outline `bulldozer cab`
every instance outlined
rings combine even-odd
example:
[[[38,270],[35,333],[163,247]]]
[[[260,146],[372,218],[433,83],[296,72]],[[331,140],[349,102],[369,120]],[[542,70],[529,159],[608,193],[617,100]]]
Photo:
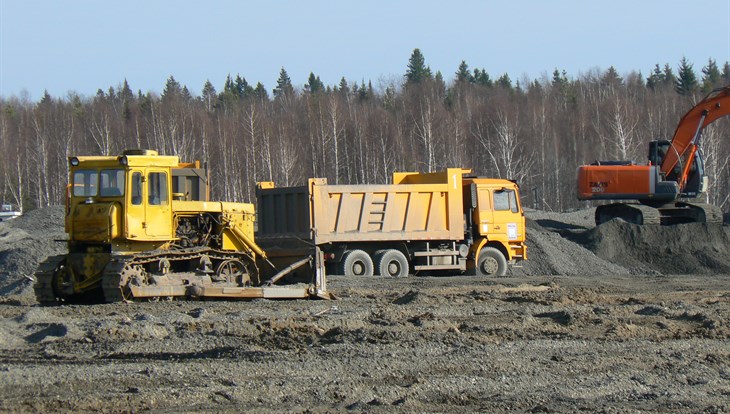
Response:
[[[114,240],[135,241],[170,241],[174,235],[172,199],[207,201],[207,176],[198,164],[180,164],[177,156],[161,156],[150,150],[124,152],[122,156],[69,157],[70,176],[67,203],[66,228],[70,240],[89,242],[110,243]]]

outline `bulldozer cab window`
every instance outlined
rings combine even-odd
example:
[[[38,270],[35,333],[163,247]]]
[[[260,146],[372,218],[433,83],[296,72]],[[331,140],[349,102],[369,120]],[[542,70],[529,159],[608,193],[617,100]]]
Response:
[[[100,196],[105,197],[112,197],[121,196],[124,194],[125,182],[125,172],[121,169],[114,169],[112,170],[101,170],[100,175]]]
[[[517,203],[516,195],[514,190],[505,189],[501,190],[494,191],[494,209],[498,211],[510,211],[514,213],[519,212],[519,207]]]
[[[134,172],[132,176],[131,195],[131,203],[134,205],[142,205],[142,174],[139,172]]]
[[[73,173],[73,195],[80,197],[93,197],[97,195],[98,173],[96,170],[78,170]]]
[[[148,174],[148,201],[149,205],[167,205],[168,201],[167,180],[167,174],[163,172],[154,172]]]

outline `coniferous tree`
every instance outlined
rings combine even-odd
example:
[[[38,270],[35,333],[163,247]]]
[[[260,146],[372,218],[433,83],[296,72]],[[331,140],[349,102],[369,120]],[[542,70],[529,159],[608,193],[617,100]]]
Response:
[[[161,101],[165,102],[169,101],[175,97],[180,96],[182,92],[182,88],[180,84],[176,81],[172,74],[167,80],[163,91],[161,97]]]
[[[342,95],[346,96],[349,94],[350,90],[348,83],[345,77],[342,77],[339,84],[339,89],[338,89]]]
[[[647,79],[646,86],[652,90],[655,90],[661,86],[665,85],[665,76],[657,62],[654,69],[651,74]]]
[[[291,80],[286,70],[282,66],[280,73],[280,75],[277,81],[277,85],[273,92],[275,99],[278,99],[290,97],[294,94],[294,89],[292,85]]]
[[[681,95],[690,95],[696,91],[698,86],[698,82],[692,64],[688,62],[684,56],[680,61],[677,79],[675,83],[675,91]]]
[[[312,93],[316,93],[324,91],[325,87],[319,76],[315,76],[311,71],[309,76],[308,81],[304,86],[305,91]]]
[[[125,102],[129,103],[135,100],[134,94],[131,89],[126,78],[125,78],[121,90],[120,88],[119,97],[123,102]]]
[[[258,82],[255,89],[254,90],[254,96],[258,99],[262,101],[267,101],[269,100],[269,96],[267,91],[263,84],[260,82]]]
[[[665,63],[663,71],[664,75],[664,82],[665,86],[669,86],[674,87],[677,81],[677,79],[671,67],[668,63]]]
[[[480,69],[475,68],[473,77],[476,84],[488,87],[490,87],[494,84],[488,73],[484,69],[478,70]]]
[[[254,88],[250,86],[245,77],[237,76],[234,83],[235,87],[236,95],[240,98],[248,98],[253,96]]]
[[[407,84],[417,84],[432,78],[432,75],[430,67],[426,66],[424,57],[420,49],[415,48],[409,60],[407,67],[408,68],[405,76]]]
[[[730,85],[730,62],[726,61],[724,65],[723,64],[723,69],[721,77],[722,83],[724,85]]]
[[[618,86],[622,84],[623,80],[613,66],[610,66],[603,76],[602,80],[605,84],[613,86]]]
[[[551,83],[552,87],[561,90],[565,88],[568,84],[567,74],[565,70],[562,71],[562,73],[556,68],[553,73],[553,77]]]
[[[218,100],[216,90],[212,83],[208,80],[206,80],[201,94],[201,98],[207,111],[212,111],[216,104]]]
[[[717,65],[714,59],[710,58],[708,62],[707,66],[703,67],[702,72],[703,73],[702,80],[702,88],[703,92],[707,93],[716,87],[720,85],[721,81],[721,74]]]
[[[456,82],[465,82],[474,83],[474,78],[469,70],[467,63],[463,59],[460,64],[456,73]]]
[[[496,82],[497,85],[508,90],[512,90],[512,82],[508,74],[504,73]]]

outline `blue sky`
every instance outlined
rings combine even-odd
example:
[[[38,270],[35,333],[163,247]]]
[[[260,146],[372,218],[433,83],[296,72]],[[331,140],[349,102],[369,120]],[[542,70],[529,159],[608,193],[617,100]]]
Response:
[[[133,90],[161,92],[170,74],[198,96],[207,78],[221,91],[227,74],[240,74],[253,84],[260,81],[271,91],[283,66],[296,86],[303,86],[312,71],[327,85],[337,84],[343,75],[350,81],[372,80],[374,85],[402,78],[413,48],[420,48],[433,72],[441,71],[447,80],[452,79],[462,59],[472,67],[484,68],[494,79],[505,72],[515,81],[526,76],[534,80],[558,68],[573,76],[613,65],[621,75],[636,69],[646,76],[656,63],[668,63],[675,68],[684,55],[699,72],[711,57],[721,65],[730,59],[730,0],[707,0],[701,3],[671,0],[553,1],[455,1],[346,1],[198,1],[0,0],[0,97],[27,95],[32,101],[40,98],[46,88],[52,96],[66,96],[69,90],[90,97],[100,88],[105,90],[127,79]]]

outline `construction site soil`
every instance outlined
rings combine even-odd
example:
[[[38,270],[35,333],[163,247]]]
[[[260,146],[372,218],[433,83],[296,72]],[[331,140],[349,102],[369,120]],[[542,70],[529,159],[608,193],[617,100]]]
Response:
[[[568,213],[528,212],[528,261],[504,278],[453,277],[363,278],[328,277],[329,288],[340,300],[181,301],[40,307],[35,303],[31,279],[36,265],[48,255],[63,253],[63,208],[55,207],[33,211],[0,225],[0,412],[240,412],[244,411],[335,412],[639,412],[718,413],[730,411],[730,227],[718,225],[635,226],[616,220],[594,228],[592,209]]]

